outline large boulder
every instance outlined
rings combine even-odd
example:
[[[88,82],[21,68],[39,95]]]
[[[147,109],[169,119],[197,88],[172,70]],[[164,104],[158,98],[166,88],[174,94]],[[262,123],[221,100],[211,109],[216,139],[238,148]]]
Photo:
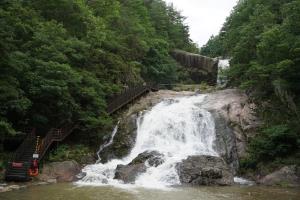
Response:
[[[126,165],[119,165],[117,166],[115,174],[114,179],[118,179],[123,181],[125,183],[134,183],[135,180],[138,175],[142,173],[146,172],[147,167],[146,166],[144,163],[138,163],[140,164]]]
[[[184,160],[180,163],[178,163],[176,167],[181,183],[185,185],[191,185],[195,186],[204,185],[221,185],[219,186],[231,185],[234,183],[233,176],[230,169],[223,159],[220,157],[202,155],[200,156],[191,156]]]
[[[142,173],[146,172],[148,166],[154,166],[156,167],[164,162],[164,161],[161,154],[155,151],[147,151],[140,154],[133,160],[127,165],[118,165],[116,169],[115,176],[114,178],[117,179],[121,180],[125,183],[133,183],[138,175]]]
[[[54,162],[47,164],[45,164],[42,169],[42,172],[37,178],[42,181],[48,182],[49,181],[56,180],[59,182],[71,182],[77,180],[77,179],[76,175],[80,173],[81,169],[80,165],[75,161],[71,160],[73,161],[55,162]]]
[[[274,186],[274,185],[287,186],[300,186],[300,167],[295,166],[297,165],[293,165],[291,166],[286,166],[277,171],[274,172],[260,179],[258,182],[259,183],[263,185]]]
[[[147,164],[150,166],[154,166],[156,167],[160,165],[164,162],[162,154],[156,151],[146,151],[140,154],[134,159],[133,159],[129,165],[142,164],[140,163]]]

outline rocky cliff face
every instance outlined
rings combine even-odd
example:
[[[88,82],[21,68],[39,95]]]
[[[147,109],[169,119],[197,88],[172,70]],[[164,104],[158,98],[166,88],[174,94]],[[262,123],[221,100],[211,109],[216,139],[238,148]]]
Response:
[[[216,148],[220,154],[231,167],[235,174],[238,168],[238,163],[239,159],[246,156],[247,145],[250,138],[256,135],[256,130],[261,124],[260,120],[255,116],[255,105],[249,102],[248,98],[242,91],[235,89],[228,89],[210,93],[207,97],[206,102],[202,106],[208,110],[212,113],[215,119],[217,141],[216,142]]]

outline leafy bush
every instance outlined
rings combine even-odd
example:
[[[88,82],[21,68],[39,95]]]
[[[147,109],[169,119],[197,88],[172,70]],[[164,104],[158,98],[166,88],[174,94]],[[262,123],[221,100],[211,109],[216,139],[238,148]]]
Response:
[[[86,156],[90,156],[92,155],[91,150],[87,147],[83,145],[72,145],[74,146],[68,145],[60,145],[57,149],[51,152],[49,157],[49,161],[53,162],[57,162],[69,160],[74,160],[78,162],[78,163],[82,163],[82,158]]]
[[[271,161],[275,158],[283,158],[293,154],[299,150],[300,144],[300,138],[295,131],[290,129],[289,126],[284,124],[285,125],[277,125],[273,126],[263,129],[260,135],[254,138],[251,142],[249,151],[251,159],[244,163],[245,165],[249,165],[249,167],[253,167],[254,162],[267,161]]]

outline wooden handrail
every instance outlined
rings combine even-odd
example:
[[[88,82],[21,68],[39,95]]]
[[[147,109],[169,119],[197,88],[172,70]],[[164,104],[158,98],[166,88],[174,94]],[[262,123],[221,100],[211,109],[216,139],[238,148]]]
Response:
[[[42,141],[41,146],[39,153],[39,160],[41,160],[42,159],[53,142],[58,142],[63,141],[76,127],[77,129],[77,125],[70,124],[66,124],[61,128],[56,129],[54,128],[50,129],[46,136]]]
[[[129,103],[142,95],[147,92],[149,92],[156,89],[153,87],[149,85],[144,85],[146,86],[140,86],[126,89],[111,102],[107,107],[107,112],[108,114],[112,114],[117,111],[121,108]]]

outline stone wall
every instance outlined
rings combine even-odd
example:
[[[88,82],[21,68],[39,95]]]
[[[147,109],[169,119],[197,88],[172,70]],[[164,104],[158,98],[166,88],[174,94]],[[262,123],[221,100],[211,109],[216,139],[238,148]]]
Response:
[[[211,85],[216,85],[217,81],[218,69],[218,60],[204,56],[183,51],[179,50],[173,50],[171,53],[172,57],[180,64],[182,65],[189,74],[191,79],[197,83],[205,82]]]

